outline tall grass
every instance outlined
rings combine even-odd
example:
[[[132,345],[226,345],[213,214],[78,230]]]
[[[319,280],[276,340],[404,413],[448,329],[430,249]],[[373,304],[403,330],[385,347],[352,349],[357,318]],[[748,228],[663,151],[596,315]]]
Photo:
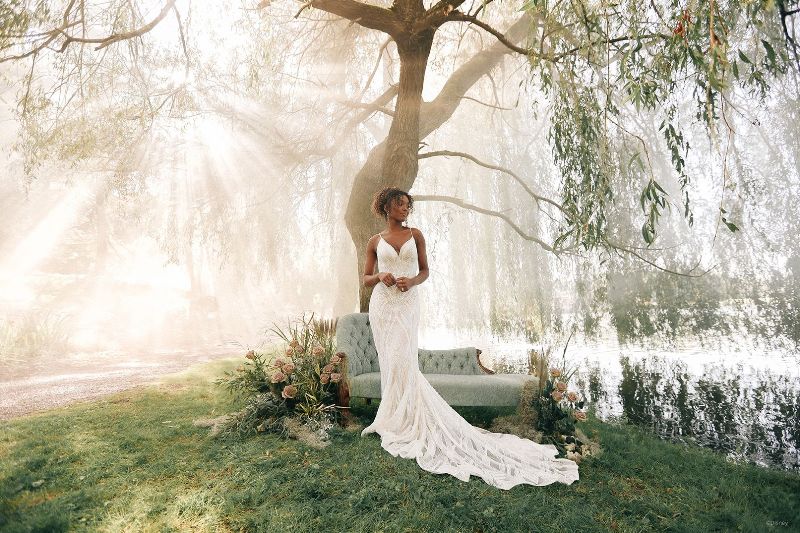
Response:
[[[45,311],[29,311],[17,317],[0,317],[0,362],[17,362],[27,360],[34,356],[50,354],[68,349],[69,345],[69,336],[65,323],[68,317]]]

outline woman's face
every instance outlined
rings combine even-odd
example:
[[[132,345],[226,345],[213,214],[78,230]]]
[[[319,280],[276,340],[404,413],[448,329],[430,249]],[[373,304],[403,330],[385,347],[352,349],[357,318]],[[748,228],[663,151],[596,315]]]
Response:
[[[389,205],[389,211],[388,216],[401,222],[407,219],[409,212],[409,198],[405,195],[395,199]]]

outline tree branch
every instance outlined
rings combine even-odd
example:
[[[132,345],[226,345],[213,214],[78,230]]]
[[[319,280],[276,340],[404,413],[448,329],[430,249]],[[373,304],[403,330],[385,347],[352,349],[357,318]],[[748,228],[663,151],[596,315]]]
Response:
[[[175,6],[176,0],[169,0],[158,15],[152,21],[138,29],[127,32],[120,33],[98,38],[88,38],[71,36],[61,29],[54,30],[64,36],[65,40],[58,51],[61,52],[65,51],[69,44],[73,42],[85,44],[99,44],[94,50],[99,50],[119,41],[125,40],[140,36],[150,31],[167,16],[170,10]]]
[[[438,201],[450,203],[457,205],[462,208],[497,217],[503,220],[512,227],[516,233],[526,240],[534,242],[544,249],[557,255],[560,253],[560,250],[556,250],[551,246],[537,237],[527,234],[506,215],[499,212],[483,208],[467,203],[460,199],[453,197],[437,195],[414,195],[414,201]]]
[[[358,102],[340,101],[338,103],[344,106],[355,109],[362,109],[366,110],[370,112],[380,112],[392,117],[396,114],[393,111],[382,106],[374,103],[364,103]]]
[[[537,194],[523,181],[521,177],[509,169],[500,166],[489,164],[479,160],[470,154],[462,152],[448,151],[432,151],[417,155],[421,159],[439,156],[454,156],[468,159],[479,165],[489,169],[501,171],[511,176],[524,188],[527,193],[537,201],[537,203],[542,202],[548,203],[559,209],[562,213],[567,214],[562,206],[556,202],[550,199]]]
[[[306,7],[313,7],[349,20],[366,28],[378,30],[393,36],[398,35],[403,29],[402,25],[395,15],[391,10],[377,6],[363,3],[355,0],[311,0],[306,2],[301,10],[295,15],[296,19]]]
[[[413,33],[419,33],[428,30],[434,30],[447,21],[450,14],[464,3],[465,0],[442,0],[437,3],[427,10],[424,14],[413,26]]]
[[[628,247],[613,242],[606,239],[603,241],[612,249],[618,252],[623,252],[629,254],[634,257],[657,269],[667,273],[684,277],[698,278],[706,274],[715,268],[716,265],[711,267],[707,270],[699,274],[695,274],[691,273],[691,270],[687,272],[681,272],[662,267]],[[414,198],[416,201],[416,196]]]
[[[491,108],[505,111],[509,111],[514,109],[517,107],[518,101],[514,108],[500,106],[484,102],[475,98],[468,96],[463,96],[462,99],[473,101],[481,105]]]
[[[476,17],[459,11],[454,11],[447,16],[447,21],[457,21],[468,22],[481,28],[494,36],[504,45],[511,50],[526,56],[535,56],[544,59],[550,59],[540,55],[529,49],[523,48],[515,44],[510,40],[506,38],[503,34],[488,24],[480,20]]]

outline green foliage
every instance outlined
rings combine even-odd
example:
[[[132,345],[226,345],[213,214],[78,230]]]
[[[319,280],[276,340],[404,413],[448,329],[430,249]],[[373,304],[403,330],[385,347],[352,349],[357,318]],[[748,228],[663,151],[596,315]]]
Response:
[[[593,446],[584,435],[582,440],[576,436],[576,421],[585,421],[587,417],[584,410],[585,401],[578,393],[568,390],[568,382],[577,370],[577,367],[566,367],[566,349],[569,342],[569,338],[565,344],[560,365],[552,365],[552,347],[539,352],[531,352],[530,368],[539,378],[534,391],[526,389],[521,396],[518,413],[534,425],[536,430],[542,433],[542,441],[554,444],[560,453],[580,461],[581,457],[590,454]],[[582,454],[576,458],[572,454]],[[530,388],[531,384],[525,385]]]
[[[682,210],[690,226],[693,222],[685,159],[690,147],[683,134],[687,125],[678,110],[684,96],[690,93],[695,109],[694,118],[714,136],[720,120],[719,112],[734,84],[763,101],[772,83],[787,72],[791,59],[780,16],[773,0],[702,0],[688,4],[673,0],[645,3],[632,0],[594,4],[529,0],[522,8],[543,22],[543,33],[536,37],[530,62],[551,102],[552,110],[548,140],[562,176],[562,199],[566,217],[554,247],[563,249],[578,246],[588,249],[607,245],[606,211],[615,194],[612,185],[622,178],[635,179],[639,171],[646,182],[640,198],[643,212],[642,239],[649,245],[655,241],[659,219],[668,203],[666,191],[654,176],[649,162],[643,166],[640,151],[648,149],[644,141],[621,124],[623,110],[660,117],[662,131],[680,189]],[[617,163],[612,153],[623,153],[627,143],[637,147],[627,169]],[[797,0],[782,4],[787,11],[797,8]],[[735,224],[724,221],[730,231],[738,229]]]
[[[246,435],[255,432],[279,432],[285,435],[285,417],[297,416],[301,422],[318,426],[327,426],[340,415],[335,406],[339,386],[346,376],[344,355],[335,351],[336,320],[317,320],[313,315],[308,319],[302,318],[288,325],[286,332],[276,325],[270,330],[286,343],[283,353],[262,354],[250,349],[245,356],[245,362],[233,371],[227,371],[215,382],[236,396],[247,401],[245,407],[229,419],[222,433]]]
[[[9,48],[23,35],[33,26],[34,27],[40,22],[48,19],[51,15],[50,2],[39,0],[34,2],[19,0],[4,0],[0,5],[0,52]]]
[[[68,317],[56,315],[48,312],[29,312],[16,319],[0,319],[0,362],[13,359],[26,360],[33,356],[43,356],[59,352],[69,348],[69,334],[65,323]]]

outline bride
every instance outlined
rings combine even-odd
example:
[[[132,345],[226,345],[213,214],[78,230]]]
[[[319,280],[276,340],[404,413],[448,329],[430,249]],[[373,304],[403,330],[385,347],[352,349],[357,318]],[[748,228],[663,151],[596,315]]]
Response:
[[[579,479],[577,464],[567,459],[557,459],[557,449],[552,445],[542,445],[511,434],[495,433],[470,425],[435,390],[420,371],[418,361],[419,286],[429,275],[424,237],[419,229],[403,226],[413,207],[413,199],[407,192],[394,188],[385,188],[376,195],[372,206],[374,213],[387,221],[386,231],[372,237],[367,244],[364,285],[374,287],[369,306],[369,319],[378,356],[381,376],[381,398],[375,420],[361,432],[362,436],[371,433],[379,433],[382,447],[394,456],[415,459],[422,469],[439,474],[450,474],[463,481],[469,481],[471,475],[478,476],[489,484],[505,490],[520,484],[541,486],[557,482],[569,484]]]

